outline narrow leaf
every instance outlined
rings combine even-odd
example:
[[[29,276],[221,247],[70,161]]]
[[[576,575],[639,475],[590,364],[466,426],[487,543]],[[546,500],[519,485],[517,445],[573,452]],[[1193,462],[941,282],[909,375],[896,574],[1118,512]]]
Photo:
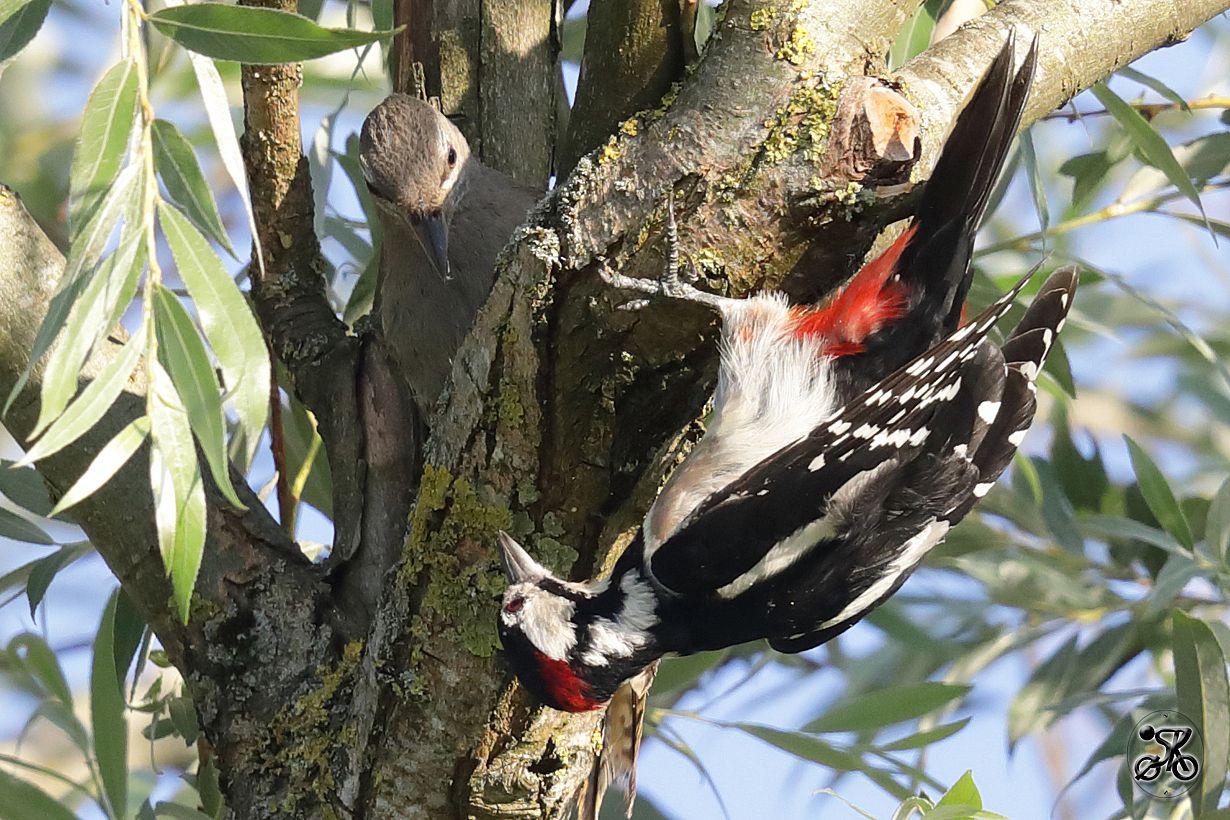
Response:
[[[119,432],[97,455],[83,474],[61,498],[53,511],[53,515],[68,509],[90,495],[106,483],[131,457],[149,435],[150,423],[146,416],[134,420]]]
[[[71,308],[86,282],[87,275],[93,271],[118,221],[121,212],[137,192],[135,184],[139,175],[139,165],[130,165],[122,171],[87,224],[71,245],[64,271],[35,337],[26,367],[7,397],[3,410],[5,414],[27,383],[32,372],[54,341],[66,322]]]
[[[69,213],[70,237],[75,239],[81,228],[88,220],[119,172],[134,128],[138,89],[137,64],[132,60],[122,60],[106,72],[92,91],[83,114],[80,133],[74,153],[70,174],[70,200]]]
[[[967,717],[951,723],[941,725],[932,729],[916,733],[879,747],[886,752],[907,750],[919,748],[939,742],[957,733],[970,722],[971,718]]]
[[[227,173],[239,194],[245,210],[255,257],[259,270],[264,271],[263,254],[247,184],[246,167],[231,115],[225,86],[213,60],[193,52],[187,53],[199,86],[208,121],[217,145],[220,158]]]
[[[174,208],[165,206],[159,209],[159,217],[180,274],[193,299],[209,342],[218,360],[231,402],[239,419],[241,433],[248,444],[247,462],[251,459],[265,425],[269,407],[270,363],[263,336],[246,301],[200,233]]]
[[[200,230],[235,257],[235,252],[231,246],[223,224],[212,192],[203,174],[191,145],[173,123],[158,118],[151,125],[157,170],[172,198],[181,206],[188,217]]]
[[[1206,519],[1205,532],[1205,542],[1210,551],[1221,559],[1223,563],[1230,562],[1230,476],[1222,484],[1213,499]]]
[[[0,0],[0,62],[7,60],[23,49],[35,36],[43,24],[50,8],[51,0]]]
[[[112,406],[126,386],[145,348],[145,327],[143,326],[87,385],[78,396],[18,462],[18,466],[24,466],[54,454],[75,441],[94,426]]]
[[[966,807],[978,810],[982,809],[982,798],[974,782],[971,771],[967,770],[957,782],[949,790],[936,805],[937,809],[956,806]]]
[[[324,28],[302,15],[272,9],[237,6],[219,3],[196,3],[160,9],[149,17],[150,22],[161,32],[189,50],[209,57],[251,64],[272,64],[296,62],[312,59],[391,37],[395,31],[364,32],[351,29]]]
[[[1024,164],[1040,225],[1041,232],[1045,233],[1049,226],[1049,211],[1043,178],[1039,168],[1031,129],[1025,129],[1019,133],[1022,160]]]
[[[37,525],[6,509],[0,507],[0,536],[23,542],[47,545],[57,543]]]
[[[1160,95],[1175,103],[1182,110],[1190,113],[1190,108],[1184,97],[1160,80],[1130,67],[1124,67],[1115,72],[1120,76],[1138,83],[1152,89]]]
[[[808,732],[837,732],[870,730],[917,718],[935,710],[967,694],[971,686],[927,682],[871,692],[847,702],[837,705],[803,728]]]
[[[1202,136],[1175,147],[1173,154],[1195,186],[1203,186],[1213,179],[1230,173],[1230,133],[1222,131]],[[1145,165],[1138,169],[1128,181],[1118,199],[1122,203],[1157,194],[1165,190],[1168,184],[1168,177],[1156,167]]]
[[[1119,97],[1102,81],[1092,87],[1091,91],[1123,128],[1146,160],[1164,173],[1181,193],[1185,195],[1199,210],[1202,216],[1206,216],[1198,191],[1186,172],[1176,159],[1165,139],[1143,117],[1139,112]]]
[[[26,591],[32,619],[37,608],[43,599],[51,582],[60,570],[94,550],[89,542],[78,542],[65,545],[55,552],[40,559],[32,564]]]
[[[32,438],[38,437],[62,413],[77,390],[81,369],[91,351],[110,329],[114,318],[118,318],[121,301],[125,307],[132,299],[145,264],[145,239],[139,225],[128,225],[122,234],[120,245],[83,287],[70,312],[66,324],[50,354],[41,387],[39,416],[30,434]]]
[[[1189,524],[1170,487],[1164,476],[1148,454],[1130,437],[1125,436],[1132,464],[1142,493],[1151,511],[1165,530],[1172,535],[1190,552],[1194,546],[1194,541]]]
[[[189,315],[176,296],[162,286],[156,286],[154,297],[154,314],[159,358],[171,379],[187,414],[189,423],[199,442],[214,479],[225,498],[238,509],[247,509],[239,499],[231,482],[227,454],[225,421],[218,382],[207,352]]]
[[[199,568],[205,540],[205,511],[203,487],[188,417],[170,377],[157,362],[152,367],[150,413],[150,425],[154,445],[151,451],[150,474],[155,496],[155,522],[164,563],[171,578],[177,609],[183,622],[187,621],[192,591]]]
[[[54,652],[40,636],[27,632],[15,636],[9,643],[7,651],[12,662],[23,669],[41,685],[46,692],[71,710],[72,698],[68,684]]]
[[[1196,723],[1205,745],[1205,752],[1198,785],[1191,793],[1193,813],[1199,817],[1203,809],[1215,809],[1224,784],[1230,759],[1230,684],[1227,677],[1226,659],[1219,643],[1207,624],[1176,610],[1173,617],[1174,640],[1173,645],[1178,710]]]
[[[122,688],[117,682],[114,654],[114,637],[117,590],[108,600],[95,640],[90,689],[91,715],[95,757],[104,794],[112,817],[124,817],[127,813],[127,725]]]
[[[33,784],[15,777],[0,768],[0,805],[4,806],[4,820],[75,820],[75,814]]]
[[[22,508],[42,517],[49,516],[52,506],[47,490],[47,486],[40,474],[31,468],[6,460],[0,459],[0,493]]]

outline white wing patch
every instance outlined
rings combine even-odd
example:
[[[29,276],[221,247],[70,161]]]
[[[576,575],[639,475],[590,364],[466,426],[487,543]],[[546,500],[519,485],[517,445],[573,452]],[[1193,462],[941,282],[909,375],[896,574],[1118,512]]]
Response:
[[[943,539],[949,528],[948,522],[933,520],[904,544],[902,550],[888,565],[883,574],[858,596],[843,608],[838,614],[819,625],[816,629],[823,629],[843,622],[857,616],[876,602],[889,590],[902,574],[911,570],[925,555],[928,551]]]

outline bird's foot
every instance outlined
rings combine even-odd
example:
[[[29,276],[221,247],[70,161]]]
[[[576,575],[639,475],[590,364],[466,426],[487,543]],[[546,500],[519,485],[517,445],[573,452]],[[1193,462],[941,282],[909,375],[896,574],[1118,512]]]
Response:
[[[727,297],[702,291],[692,285],[697,278],[693,267],[689,264],[681,267],[677,228],[674,211],[673,191],[668,193],[667,212],[667,240],[668,246],[667,263],[660,277],[655,280],[632,277],[611,271],[603,260],[599,275],[608,286],[622,290],[640,292],[652,297],[664,298],[701,304],[720,313],[727,302],[732,301]],[[651,299],[634,299],[620,306],[620,310],[638,310],[650,303]]]

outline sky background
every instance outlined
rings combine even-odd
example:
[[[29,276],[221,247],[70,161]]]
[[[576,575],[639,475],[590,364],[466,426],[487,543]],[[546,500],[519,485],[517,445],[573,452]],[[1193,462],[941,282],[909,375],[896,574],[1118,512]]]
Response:
[[[1139,215],[1094,226],[1076,233],[1074,251],[1124,275],[1133,285],[1168,304],[1199,331],[1210,314],[1230,312],[1230,255],[1198,229],[1160,216]],[[1017,818],[1044,818],[1053,814],[1057,777],[1046,768],[1040,743],[1030,737],[1008,754],[1005,711],[1028,671],[1016,654],[978,675],[970,705],[952,717],[972,716],[969,727],[935,747],[928,758],[929,772],[949,784],[971,767],[989,809]],[[73,123],[94,81],[116,57],[118,4],[91,3],[65,9],[57,5],[29,53],[0,77],[0,115],[21,131],[24,122]],[[668,723],[700,757],[732,818],[858,817],[837,799],[815,793],[828,784],[829,774],[739,732],[686,717],[669,717]],[[755,722],[792,730],[807,722],[840,692],[840,676],[830,671],[806,674],[771,664],[746,681],[747,664],[728,664],[677,705],[680,710],[698,710],[709,720]],[[56,648],[74,686],[83,693],[88,679],[90,644],[114,580],[96,555],[60,572],[33,621],[23,599],[0,609],[0,645],[24,630],[38,631]],[[1187,98],[1230,94],[1230,24],[1223,18],[1196,32],[1188,41],[1146,56],[1135,67],[1158,78]],[[1163,361],[1144,361],[1128,356],[1122,340],[1110,335],[1068,349],[1077,386],[1103,389],[1147,403],[1175,391],[1174,369]],[[684,757],[651,740],[644,749],[639,778],[641,789],[668,817],[719,818],[722,811],[712,788]],[[1070,190],[1054,171],[1063,160],[1095,145],[1102,123],[1091,119],[1085,123],[1043,122],[1033,134],[1054,215],[1067,205]],[[1078,713],[1052,728],[1048,753],[1063,752],[1057,768],[1069,775],[1078,768],[1106,731]],[[331,143],[338,150],[384,92],[379,66],[373,58],[335,121]],[[1079,817],[1107,817],[1119,804],[1110,779],[1113,767],[1105,765],[1071,791],[1065,801]],[[841,796],[879,817],[887,817],[897,802],[854,774],[836,786]],[[995,218],[1025,232],[1038,226],[1027,184],[1018,177]],[[976,585],[953,582],[951,574],[924,569],[905,585],[904,593],[978,597]],[[33,700],[0,684],[0,739],[14,739],[35,706]],[[317,142],[319,123],[343,101],[340,86],[308,96],[303,113],[305,147]],[[865,623],[843,637],[843,649],[850,654],[875,654],[885,637]],[[362,219],[350,185],[337,173],[328,187],[330,204],[339,213]],[[42,548],[0,540],[0,574],[43,553]],[[1116,434],[1101,441],[1111,474],[1121,479],[1131,476],[1126,452]],[[1164,451],[1155,455],[1178,481],[1197,474],[1199,464],[1187,453]],[[193,96],[157,109],[181,125],[199,125],[201,118]],[[355,63],[351,54],[314,62],[312,75],[347,78]],[[1215,113],[1200,115],[1167,136],[1185,138],[1223,128]],[[307,515],[301,524],[300,537],[327,543],[330,535],[319,515]],[[1223,192],[1204,200],[1209,216],[1230,222],[1230,198]],[[1119,673],[1110,689],[1138,686],[1148,672],[1136,664]],[[177,771],[167,770],[156,790],[165,799],[177,790]],[[1112,85],[1126,99],[1138,97],[1139,86],[1116,78]],[[343,268],[347,260],[339,244],[330,241],[325,248]],[[1211,422],[1201,406],[1187,412],[1193,425]],[[267,459],[254,467],[257,486],[269,475]],[[1085,94],[1074,103],[1084,111],[1101,107]],[[239,224],[231,234],[236,247],[245,247],[247,240]],[[1039,429],[1026,447],[1036,449],[1047,436]],[[69,53],[66,65],[48,69],[54,59]],[[0,450],[10,459],[16,451],[10,440]],[[341,24],[342,6],[326,9]],[[71,527],[55,534],[72,540]],[[45,86],[48,71],[56,82]]]

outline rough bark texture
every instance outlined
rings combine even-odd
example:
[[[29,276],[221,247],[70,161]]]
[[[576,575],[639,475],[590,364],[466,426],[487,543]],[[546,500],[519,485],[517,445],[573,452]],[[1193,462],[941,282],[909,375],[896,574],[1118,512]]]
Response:
[[[558,167],[561,176],[568,174],[579,159],[614,133],[619,122],[639,110],[654,108],[672,83],[680,79],[684,64],[683,34],[680,27],[680,0],[610,0],[592,4],[588,13],[585,44],[572,114]]]
[[[463,131],[474,155],[526,185],[544,189],[553,166],[559,86],[555,65],[559,49],[557,25],[559,10],[554,0],[398,0],[394,7],[395,22],[408,28],[397,40],[394,59],[394,90],[410,90],[410,64],[417,61],[425,66],[428,93],[440,97],[443,112]]]
[[[684,247],[712,286],[738,292],[777,283],[799,298],[822,294],[848,273],[899,205],[899,197],[861,188],[845,168],[879,166],[875,157],[844,166],[834,158],[862,150],[828,140],[839,96],[868,70],[879,71],[887,44],[915,5],[905,0],[818,2],[730,0],[716,40],[678,93],[588,158],[537,210],[506,255],[493,293],[456,360],[450,397],[435,419],[405,544],[388,545],[401,526],[386,481],[398,481],[401,411],[387,396],[379,359],[324,310],[293,99],[297,76],[291,69],[245,69],[246,149],[267,266],[253,279],[261,321],[301,395],[320,419],[338,414],[326,435],[332,462],[348,456],[352,513],[337,541],[354,547],[329,568],[309,566],[257,503],[241,516],[210,496],[209,541],[189,628],[174,622],[153,531],[144,452],[78,512],[82,525],[189,678],[209,741],[217,751],[233,816],[450,817],[557,817],[585,771],[596,716],[568,717],[531,708],[495,660],[494,612],[500,587],[492,533],[508,528],[550,565],[586,575],[623,543],[686,437],[680,435],[707,396],[715,357],[709,317],[682,304],[618,313],[596,274],[599,256],[629,274],[655,275],[661,264],[661,207],[666,189],[676,189]],[[1025,118],[1030,121],[1141,53],[1177,39],[1228,5],[1227,0],[1008,0],[906,66],[899,74],[902,92],[922,112],[922,169],[930,166],[951,117],[1012,24],[1034,25],[1043,37],[1038,79]],[[8,190],[0,188],[0,393],[19,375],[63,262]],[[137,384],[80,446],[39,465],[50,484],[63,491],[111,434],[142,410],[142,385]],[[38,373],[6,421],[19,438],[35,417]],[[463,4],[433,0],[435,19]],[[516,110],[523,102],[490,96],[489,102]],[[368,582],[340,582],[358,567]],[[395,471],[376,480],[374,464]]]

